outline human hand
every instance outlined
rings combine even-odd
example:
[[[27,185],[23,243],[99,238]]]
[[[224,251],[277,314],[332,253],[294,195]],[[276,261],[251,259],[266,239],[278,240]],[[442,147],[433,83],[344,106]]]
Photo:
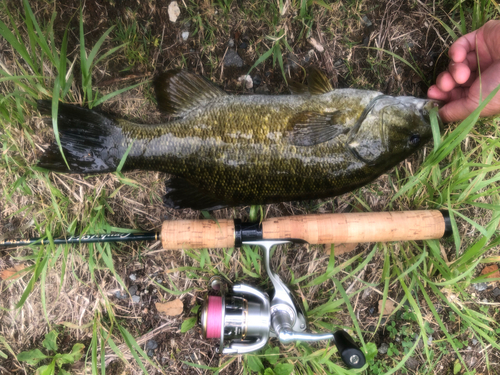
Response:
[[[429,98],[441,100],[447,103],[439,111],[439,115],[444,122],[449,122],[463,120],[478,107],[480,98],[484,100],[500,83],[500,21],[495,20],[488,22],[479,29],[457,39],[449,49],[449,56],[451,60],[447,71],[440,73],[436,80],[436,84],[430,87],[427,94]],[[481,112],[481,116],[490,116],[500,113],[500,91],[494,97]],[[478,59],[480,64],[481,82],[479,78]]]

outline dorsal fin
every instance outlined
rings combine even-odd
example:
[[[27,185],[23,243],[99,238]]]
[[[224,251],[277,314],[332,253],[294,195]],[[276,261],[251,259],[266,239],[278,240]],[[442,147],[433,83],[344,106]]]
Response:
[[[291,93],[292,94],[296,94],[300,95],[307,94],[309,93],[309,89],[308,86],[302,83],[292,80],[288,80],[288,87]]]
[[[176,115],[179,115],[206,102],[227,94],[211,82],[200,76],[178,69],[170,70],[158,76],[155,80],[154,85],[158,103],[160,110]]]
[[[318,95],[326,93],[333,91],[333,89],[328,79],[322,72],[315,68],[310,68],[308,71],[308,77],[307,79],[308,83],[309,91],[311,95]]]

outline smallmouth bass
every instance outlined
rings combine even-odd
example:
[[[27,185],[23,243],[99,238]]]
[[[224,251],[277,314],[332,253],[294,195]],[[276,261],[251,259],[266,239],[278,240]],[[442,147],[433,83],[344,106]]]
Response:
[[[65,164],[57,144],[52,144],[41,157],[39,166],[53,171],[65,173],[101,173],[115,171],[125,153],[130,150],[121,171],[137,169],[167,172],[174,176],[166,181],[166,205],[173,208],[213,209],[242,205],[275,203],[284,201],[328,198],[354,190],[372,181],[416,151],[432,137],[428,110],[439,104],[435,101],[410,97],[391,97],[379,92],[353,89],[333,89],[324,75],[315,69],[308,76],[308,85],[294,84],[290,87],[295,95],[267,95],[233,96],[227,94],[212,83],[199,76],[180,70],[166,71],[155,80],[155,89],[160,109],[175,115],[175,119],[165,124],[141,125],[73,105],[59,104],[58,125],[62,145],[70,170]],[[39,112],[50,114],[50,101],[38,101]]]

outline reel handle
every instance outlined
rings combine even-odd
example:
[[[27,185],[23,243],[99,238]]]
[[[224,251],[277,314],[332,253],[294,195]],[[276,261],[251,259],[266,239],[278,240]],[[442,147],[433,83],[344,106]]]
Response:
[[[297,216],[273,218],[263,221],[261,225],[255,223],[247,224],[236,223],[232,220],[188,220],[164,221],[162,226],[161,235],[163,249],[208,248],[235,247],[246,241],[299,239],[313,244],[376,242],[382,242],[435,239],[451,234],[451,223],[447,211],[429,210],[418,210],[416,211],[380,212],[298,215]]]
[[[366,361],[364,354],[358,347],[349,334],[342,330],[338,330],[333,335],[333,339],[338,349],[340,355],[343,361],[348,367],[353,368],[361,368],[365,365]]]

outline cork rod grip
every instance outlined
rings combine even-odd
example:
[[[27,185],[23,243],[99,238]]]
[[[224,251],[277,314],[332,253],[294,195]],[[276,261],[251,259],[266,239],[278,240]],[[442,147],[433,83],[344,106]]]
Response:
[[[234,247],[235,243],[234,220],[219,220],[216,222],[213,220],[179,220],[177,221],[164,221],[162,225],[161,236],[162,247],[165,249],[175,250],[180,249],[186,249]]]
[[[305,240],[311,244],[346,243],[373,242],[383,242],[434,239],[442,238],[445,233],[445,220],[442,213],[436,210],[423,210],[417,211],[365,213],[327,214],[304,215],[298,216],[276,218],[267,220],[262,223],[263,239],[280,239],[293,238]]]

